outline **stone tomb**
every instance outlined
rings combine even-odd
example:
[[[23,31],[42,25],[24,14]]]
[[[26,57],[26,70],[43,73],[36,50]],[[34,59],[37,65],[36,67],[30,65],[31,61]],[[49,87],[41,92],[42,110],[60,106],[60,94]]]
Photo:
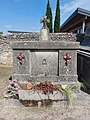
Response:
[[[77,49],[79,48],[79,44],[80,43],[76,42],[76,35],[71,33],[49,33],[46,25],[45,23],[43,27],[40,31],[40,33],[34,33],[20,34],[16,34],[14,38],[13,39],[13,79],[17,79],[18,81],[22,83],[32,81],[46,81],[59,82],[68,81],[70,82],[77,81]],[[41,34],[44,34],[45,37],[41,37],[44,36]]]
[[[36,80],[34,81],[41,80],[51,80],[58,81],[67,80],[72,81],[77,80],[77,50],[79,45],[77,42],[73,42],[57,41],[24,41],[22,42],[14,42],[13,45],[13,79],[16,79],[23,82],[25,81],[29,81]],[[65,65],[66,61],[64,58],[69,51],[71,58],[67,63],[67,66],[66,63]],[[20,57],[20,53],[22,53],[23,58],[22,60],[22,64],[20,64],[20,60],[17,58]]]

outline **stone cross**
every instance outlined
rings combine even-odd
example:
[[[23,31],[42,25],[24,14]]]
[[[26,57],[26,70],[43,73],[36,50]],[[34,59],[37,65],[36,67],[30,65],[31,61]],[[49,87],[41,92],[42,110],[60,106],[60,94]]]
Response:
[[[49,21],[51,20],[47,19],[47,16],[43,16],[43,17],[40,21],[40,23],[43,23],[43,29],[47,29],[47,23],[51,22]]]

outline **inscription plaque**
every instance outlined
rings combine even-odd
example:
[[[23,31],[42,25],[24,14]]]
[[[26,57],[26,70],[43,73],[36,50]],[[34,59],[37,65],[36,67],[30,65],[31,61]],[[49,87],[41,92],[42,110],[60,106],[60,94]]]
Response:
[[[31,57],[32,55],[31,60],[31,75],[34,76],[52,76],[50,75],[57,76],[58,74],[58,51],[42,51],[44,52],[38,51],[31,51]]]

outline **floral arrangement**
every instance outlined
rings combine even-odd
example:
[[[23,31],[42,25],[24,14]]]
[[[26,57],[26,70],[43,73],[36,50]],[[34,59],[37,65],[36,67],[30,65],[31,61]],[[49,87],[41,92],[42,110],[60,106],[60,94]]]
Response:
[[[21,89],[26,90],[35,91],[39,93],[41,93],[45,95],[48,95],[48,98],[50,94],[54,94],[54,91],[60,92],[62,94],[66,96],[68,101],[71,102],[73,101],[74,95],[73,97],[73,92],[76,91],[76,87],[81,86],[81,83],[78,82],[71,85],[66,85],[68,84],[63,85],[59,84],[54,84],[51,82],[46,82],[48,81],[44,82],[41,82],[37,84],[34,84],[30,82],[27,84],[23,86],[20,84],[19,84],[17,80],[12,80],[7,87],[7,91],[4,96],[5,97],[7,98],[16,97],[17,99],[18,95],[18,90]]]
[[[8,98],[9,97],[15,97],[16,96],[17,98],[18,94],[18,89],[19,91],[20,87],[17,80],[12,80],[9,84],[6,89],[7,89],[5,95],[3,96]]]
[[[54,91],[59,91],[61,86],[62,85],[54,85],[50,82],[46,82],[48,81],[44,82],[41,82],[41,83],[34,86],[34,89],[42,92],[42,94],[49,95],[49,94],[53,94]]]
[[[53,83],[49,82],[45,81],[47,82],[41,82],[35,85],[31,84],[33,83],[28,83],[27,85],[29,90],[37,91],[39,94],[39,92],[43,94],[48,96],[49,99],[49,95],[54,93],[54,91],[57,91],[57,94],[59,92],[64,96],[67,101],[68,106],[70,104],[74,104],[74,95],[75,91],[78,91],[81,85],[82,86],[84,87],[82,83],[77,82],[72,84],[66,85],[68,84],[58,84],[54,85]]]

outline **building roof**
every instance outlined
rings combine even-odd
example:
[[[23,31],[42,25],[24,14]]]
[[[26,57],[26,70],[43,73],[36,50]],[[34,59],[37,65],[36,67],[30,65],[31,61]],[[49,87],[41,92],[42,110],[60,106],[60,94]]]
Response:
[[[83,9],[81,8],[77,8],[73,13],[61,26],[61,31],[62,31],[66,28],[64,27],[68,27],[69,24],[72,24],[76,22],[77,20],[82,19],[86,16],[89,17],[90,17],[90,11],[88,10]]]
[[[10,30],[7,32],[12,33],[30,33],[32,32],[20,31],[10,31]]]

